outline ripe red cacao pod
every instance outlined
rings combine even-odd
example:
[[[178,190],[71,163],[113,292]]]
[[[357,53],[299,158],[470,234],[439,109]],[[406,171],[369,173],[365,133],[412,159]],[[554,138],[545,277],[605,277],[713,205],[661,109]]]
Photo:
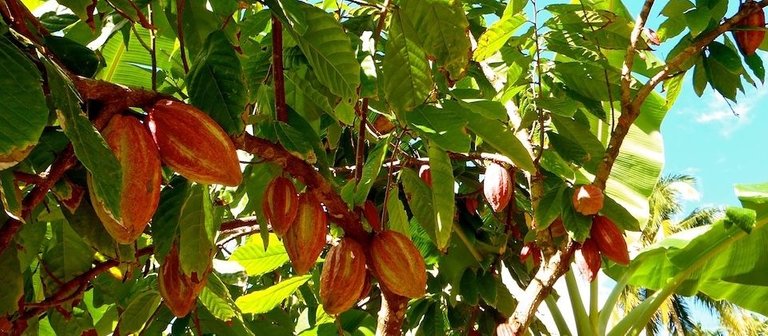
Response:
[[[398,232],[387,230],[379,233],[373,238],[370,247],[370,256],[374,274],[382,285],[389,291],[404,297],[417,298],[425,295],[426,279],[426,265],[420,253],[408,237]]]
[[[341,313],[351,308],[357,301],[365,285],[366,275],[365,263],[366,263],[364,250],[358,243],[350,238],[344,238],[337,245],[332,247],[327,254],[320,278],[320,288],[319,293],[323,308],[327,313],[333,315]]]
[[[327,224],[327,217],[321,205],[312,194],[304,193],[299,198],[299,204],[297,216],[293,223],[283,237],[283,242],[292,264],[297,275],[301,275],[306,273],[314,266],[324,247],[326,242]]]
[[[736,24],[737,28],[744,28],[744,30],[734,30],[734,35],[736,43],[743,55],[749,56],[755,53],[755,52],[761,44],[765,36],[765,30],[747,30],[750,28],[765,28],[765,15],[763,10],[757,2],[753,1],[745,1],[740,6],[739,11],[750,9],[754,10],[753,14],[748,15],[742,19]]]
[[[484,196],[491,206],[494,212],[499,212],[506,208],[512,197],[513,193],[513,182],[512,177],[508,170],[502,166],[496,163],[492,163],[486,168],[485,179],[483,184],[484,190]]]
[[[581,185],[576,188],[572,196],[572,202],[575,210],[580,213],[587,216],[597,214],[602,209],[604,201],[604,196],[602,190],[593,185]]]
[[[627,244],[622,233],[611,220],[606,217],[597,215],[593,219],[590,235],[590,238],[594,241],[601,253],[609,259],[621,265],[629,265],[629,256]]]
[[[161,164],[158,151],[149,133],[139,120],[131,116],[115,115],[101,133],[120,164],[122,171],[122,192],[120,202],[120,215],[117,219],[106,207],[103,201],[99,199],[94,190],[91,175],[88,176],[88,185],[94,210],[108,232],[118,243],[127,244],[134,242],[142,233],[157,209],[162,179],[161,172]]]
[[[375,205],[372,201],[368,200],[364,204],[363,209],[363,213],[365,218],[369,224],[375,232],[381,231],[382,227],[381,228],[380,217],[378,211]]]
[[[205,286],[210,269],[203,274],[198,274],[188,275],[182,272],[177,246],[174,244],[169,253],[162,262],[158,276],[159,291],[165,303],[171,311],[177,317],[184,317],[195,307],[196,299]]]
[[[599,250],[593,239],[586,239],[574,256],[577,266],[587,282],[591,282],[596,278],[601,266],[601,259]]]
[[[368,297],[372,288],[372,278],[369,272],[366,271],[366,274],[363,287],[361,290],[359,295],[357,301],[360,301]]]
[[[299,197],[293,183],[286,177],[278,176],[269,183],[266,189],[262,203],[262,207],[265,218],[277,235],[282,236],[286,233],[295,220],[298,212],[299,204]]]
[[[420,178],[430,187],[432,186],[432,179],[431,170],[429,166],[430,165],[423,165],[420,167],[419,174]]]
[[[234,187],[242,182],[242,175],[235,147],[228,135],[216,122],[205,113],[190,105],[175,101],[167,100],[160,100],[148,111],[148,126],[157,145],[163,162],[180,174],[192,181],[204,184],[220,184]]]

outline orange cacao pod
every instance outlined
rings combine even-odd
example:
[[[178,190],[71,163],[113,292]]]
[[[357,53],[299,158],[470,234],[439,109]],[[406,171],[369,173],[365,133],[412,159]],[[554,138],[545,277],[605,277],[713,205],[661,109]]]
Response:
[[[337,245],[332,247],[327,254],[320,278],[320,284],[319,295],[325,311],[329,314],[333,315],[341,313],[351,308],[357,301],[364,286],[366,278],[365,259],[365,252],[361,246],[355,241],[349,238],[344,238]]]
[[[142,233],[158,207],[162,178],[159,154],[150,134],[138,119],[129,116],[115,115],[104,129],[102,135],[120,163],[122,171],[122,191],[120,203],[121,218],[115,218],[93,191],[93,184],[90,174],[88,178],[88,185],[94,210],[108,232],[118,243],[127,244],[134,242]]]
[[[170,167],[189,180],[204,184],[219,184],[231,186],[239,185],[242,180],[242,175],[235,147],[231,140],[222,128],[211,118],[205,113],[190,105],[179,102],[167,100],[159,100],[148,112],[148,126],[158,147],[162,160]]]
[[[601,266],[601,259],[599,250],[595,243],[592,239],[586,239],[574,256],[577,266],[587,282],[591,282],[596,278]]]
[[[606,217],[597,215],[599,216],[594,216],[590,233],[590,237],[595,243],[601,253],[609,259],[621,265],[629,265],[629,259],[628,248],[622,233],[611,220]]]
[[[598,213],[603,208],[604,198],[602,190],[590,184],[591,185],[583,185],[576,188],[572,196],[572,202],[575,210],[584,215],[593,215]]]
[[[205,286],[210,269],[201,275],[195,274],[190,276],[182,272],[180,261],[177,247],[175,243],[161,265],[159,272],[158,279],[159,291],[165,303],[171,311],[177,317],[184,317],[195,307],[196,299]]]
[[[278,176],[269,183],[266,189],[264,197],[262,201],[262,208],[266,219],[276,234],[280,236],[284,235],[288,230],[297,216],[299,204],[299,198],[294,184],[286,177]]]
[[[499,212],[506,208],[512,197],[513,189],[513,183],[512,178],[508,170],[496,163],[491,163],[486,169],[484,183],[484,196],[491,206],[494,212]]]
[[[420,167],[419,174],[420,178],[430,187],[432,186],[432,178],[431,171],[429,165],[423,165]]]
[[[297,216],[293,223],[283,237],[285,247],[295,271],[299,275],[307,273],[314,265],[325,245],[327,228],[327,217],[320,203],[310,193],[304,193],[299,198],[299,204]]]
[[[740,51],[746,56],[753,55],[761,44],[765,36],[765,30],[734,30],[734,36]],[[753,1],[745,1],[740,6],[739,10],[750,9],[754,10],[754,12],[740,20],[737,24],[738,27],[747,29],[752,28],[765,28],[765,15],[763,10],[757,2]]]
[[[375,235],[370,246],[371,263],[374,273],[380,284],[393,293],[410,298],[417,298],[424,295],[426,283],[426,265],[421,255],[409,238],[398,232],[387,230]]]

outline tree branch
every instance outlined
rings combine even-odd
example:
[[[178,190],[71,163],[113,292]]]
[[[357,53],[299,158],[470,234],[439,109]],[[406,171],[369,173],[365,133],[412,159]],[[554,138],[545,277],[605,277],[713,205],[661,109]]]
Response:
[[[272,15],[272,65],[274,85],[275,105],[276,120],[286,123],[288,122],[288,114],[286,102],[283,60],[283,51],[282,46],[283,42],[282,33],[282,24],[276,16]]]
[[[637,18],[633,29],[630,36],[630,45],[628,46],[622,68],[621,79],[621,97],[622,109],[626,110],[631,103],[631,93],[632,71],[637,44],[641,35],[647,19],[655,0],[646,0]]]

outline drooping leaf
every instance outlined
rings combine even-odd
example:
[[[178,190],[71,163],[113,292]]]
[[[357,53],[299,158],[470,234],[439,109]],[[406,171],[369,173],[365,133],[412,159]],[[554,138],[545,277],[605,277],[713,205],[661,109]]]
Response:
[[[512,14],[513,11],[505,10],[504,14],[499,20],[495,22],[482,34],[478,40],[478,46],[474,53],[474,59],[479,62],[483,61],[500,50],[505,43],[512,37],[516,30],[526,22],[525,14],[517,13]],[[510,8],[513,1],[509,1],[508,8]]]
[[[208,36],[187,77],[187,83],[191,103],[210,115],[228,133],[233,135],[242,133],[244,129],[243,115],[245,111],[246,89],[240,61],[228,39],[222,31],[215,31]]]
[[[232,320],[234,318],[241,318],[236,306],[226,286],[222,281],[215,273],[210,273],[206,286],[201,293],[198,299],[208,310],[213,315],[219,320],[228,321]]]
[[[81,76],[90,77],[94,75],[98,68],[100,61],[99,56],[90,49],[76,42],[64,37],[50,36],[44,37],[44,43],[65,66],[76,74]]]
[[[452,232],[455,209],[454,194],[454,181],[453,170],[450,159],[446,151],[431,143],[428,150],[430,168],[432,176],[432,201],[434,212],[436,245],[439,250],[444,251],[447,247]]]
[[[386,206],[389,229],[399,232],[410,238],[410,233],[408,219],[403,203],[400,200],[398,196],[399,192],[399,188],[396,186],[390,190],[389,196],[386,202]]]
[[[4,120],[0,125],[0,170],[13,166],[25,158],[38,141],[47,122],[48,112],[41,84],[42,77],[33,63],[4,37],[0,37],[0,88],[0,113]]]
[[[363,168],[362,176],[360,182],[356,185],[355,200],[355,204],[361,204],[366,200],[373,185],[380,172],[389,148],[389,135],[380,140],[378,144],[369,152],[368,157]]]
[[[467,123],[460,114],[452,110],[440,109],[432,105],[424,105],[419,107],[407,114],[407,121],[411,125],[422,135],[445,150],[456,152],[469,152],[470,140],[466,130]]]
[[[152,220],[152,234],[155,256],[158,260],[162,261],[171,249],[173,242],[178,236],[178,230],[180,223],[181,210],[187,197],[189,190],[189,183],[184,179],[180,177],[173,178],[167,187],[162,189],[158,208]]]
[[[268,246],[265,246],[264,241],[259,237],[251,237],[246,243],[235,250],[230,258],[231,261],[235,261],[241,264],[245,269],[249,276],[259,276],[272,271],[278,268],[289,261],[289,258],[282,242],[273,234],[269,234]]]
[[[408,35],[408,32],[414,31],[414,27],[409,27],[410,21],[402,17],[402,11],[396,8],[392,13],[392,17],[389,29],[389,39],[387,43],[385,56],[382,61],[382,78],[383,90],[388,103],[397,111],[404,112],[411,110],[425,101],[434,84],[426,53],[418,44],[418,37]]]
[[[122,188],[122,173],[121,168],[115,156],[80,107],[81,101],[72,84],[57,67],[48,61],[44,61],[48,76],[48,79],[57,113],[59,122],[64,132],[71,141],[75,154],[92,175],[94,184],[95,197],[104,202],[107,209],[115,218],[121,218],[120,203]]]
[[[400,177],[407,200],[414,217],[426,232],[433,243],[437,244],[435,219],[432,191],[419,177],[417,173],[410,169],[402,169],[400,172]]]
[[[160,304],[162,299],[160,295],[157,291],[151,290],[136,293],[130,301],[125,309],[120,316],[120,320],[118,324],[118,330],[121,335],[129,335],[141,331],[145,324],[148,323],[154,312]]]
[[[24,278],[22,275],[22,268],[18,260],[16,248],[7,248],[0,256],[0,281],[3,285],[3,289],[0,293],[0,314],[4,315],[13,313],[18,311],[18,302],[24,292]]]
[[[189,276],[194,273],[203,274],[210,268],[211,259],[215,248],[214,240],[217,227],[214,226],[214,222],[212,204],[207,185],[196,184],[192,184],[186,197],[183,203],[179,217],[179,227],[180,231],[179,242],[179,256],[182,271]]]
[[[92,251],[77,233],[72,230],[64,220],[50,223],[53,236],[52,242],[48,244],[48,249],[43,252],[42,261],[45,264],[48,271],[43,273],[43,282],[46,286],[46,293],[50,294],[58,288],[59,284],[70,280],[90,269],[92,261]]]
[[[305,275],[286,279],[277,284],[270,287],[247,294],[237,298],[235,302],[243,313],[256,314],[260,314],[265,313],[271,310],[281,302],[293,294],[298,288],[309,280],[312,275]]]
[[[25,221],[22,217],[22,198],[21,191],[14,181],[14,173],[10,170],[0,170],[0,201],[3,209],[7,215],[15,219]]]

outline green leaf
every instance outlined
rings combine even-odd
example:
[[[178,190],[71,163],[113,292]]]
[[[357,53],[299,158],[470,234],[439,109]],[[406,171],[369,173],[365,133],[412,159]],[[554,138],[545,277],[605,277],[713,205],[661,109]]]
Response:
[[[431,241],[437,245],[435,213],[433,209],[433,202],[432,191],[420,178],[416,172],[410,169],[402,169],[400,172],[400,178],[402,182],[404,191],[411,211],[414,217],[427,233]]]
[[[179,245],[181,269],[185,274],[190,275],[196,273],[199,275],[203,274],[209,269],[215,246],[214,240],[217,228],[214,224],[212,203],[208,191],[207,185],[197,184],[196,183],[191,185],[189,192],[181,208],[179,219],[180,236],[179,237]]]
[[[13,166],[25,158],[33,146],[37,143],[48,120],[48,109],[41,85],[41,75],[31,61],[4,37],[0,35],[0,89],[0,113],[3,117],[3,121],[0,125],[0,170]]]
[[[70,227],[92,247],[100,253],[113,259],[118,260],[135,260],[133,244],[127,245],[123,245],[119,244],[111,237],[98,217],[90,203],[83,201],[73,214],[68,211],[62,211]]]
[[[459,152],[465,152],[469,151],[470,145],[470,140],[466,130],[467,121],[458,113],[453,110],[440,109],[432,105],[422,105],[406,115],[408,123],[423,136],[444,149],[448,151]]]
[[[92,251],[77,233],[76,234],[64,220],[60,221],[51,222],[51,229],[53,237],[52,241],[48,244],[48,249],[43,252],[42,261],[46,266],[47,272],[42,273],[45,287],[47,293],[53,293],[59,286],[63,282],[69,281],[90,269],[92,261]]]
[[[685,12],[684,15],[687,24],[691,31],[691,35],[695,37],[701,33],[706,29],[710,22],[711,16],[710,12],[708,8],[697,7],[692,10]]]
[[[241,319],[240,314],[226,286],[222,281],[215,273],[211,273],[208,277],[205,288],[204,288],[199,297],[200,302],[208,309],[210,313],[218,319],[224,321],[229,321],[235,318]]]
[[[602,158],[605,151],[602,143],[596,137],[590,129],[590,126],[573,119],[553,114],[551,116],[553,123],[557,129],[558,134],[579,146],[584,152],[585,156],[583,161],[578,162],[590,171],[594,171]],[[559,152],[562,156],[564,152]]]
[[[312,275],[305,275],[296,277],[288,278],[277,284],[262,290],[255,291],[237,298],[235,302],[242,312],[252,314],[262,314],[268,312],[290,296],[302,285],[310,279]]]
[[[80,107],[81,101],[72,84],[59,69],[59,68],[48,61],[44,61],[48,76],[49,83],[59,122],[64,132],[71,141],[77,157],[91,174],[96,195],[91,195],[103,201],[108,211],[116,218],[121,218],[120,207],[122,188],[122,174],[121,167],[111,150]]]
[[[45,36],[44,39],[45,46],[59,59],[66,68],[81,76],[91,77],[95,74],[99,67],[100,59],[94,51],[72,40],[63,37],[51,36]]]
[[[161,302],[161,295],[156,291],[153,290],[149,291],[137,292],[120,316],[120,321],[118,324],[118,330],[121,335],[129,335],[141,331],[144,326],[150,319],[155,310],[158,308]]]
[[[703,59],[695,64],[693,75],[693,85],[694,91],[697,96],[701,97],[708,84],[706,66]]]
[[[709,52],[708,60],[712,62],[716,62],[720,64],[729,72],[738,75],[744,71],[741,60],[736,50],[716,41],[712,41],[708,46]]]
[[[725,227],[728,228],[735,225],[737,227],[750,234],[756,219],[756,212],[751,209],[746,209],[738,207],[728,207],[726,210],[726,217],[723,219]]]
[[[0,256],[0,281],[3,285],[3,289],[0,293],[0,315],[13,314],[19,310],[18,303],[24,292],[24,279],[22,275],[16,248],[7,248]]]
[[[289,258],[283,244],[275,234],[269,234],[268,244],[265,248],[264,241],[259,237],[250,237],[246,243],[235,250],[230,258],[231,261],[235,261],[239,263],[245,268],[246,272],[249,276],[260,276],[273,271],[288,262]]]
[[[460,288],[463,301],[470,305],[476,305],[479,300],[478,280],[474,270],[470,269],[467,269],[462,276],[460,284]]]
[[[356,185],[355,204],[363,204],[367,198],[369,193],[381,170],[389,148],[390,136],[387,136],[380,139],[378,144],[370,151],[363,167],[362,176],[360,182]]]
[[[413,35],[419,35],[422,39],[422,47],[433,59],[447,71],[451,80],[459,80],[469,68],[470,41],[467,35],[469,24],[464,12],[461,1],[455,0],[401,0],[400,5],[400,12],[403,20],[410,21]]]
[[[124,41],[120,34],[115,34],[102,46],[101,53],[107,65],[97,73],[96,78],[120,84],[148,89],[152,89],[151,74],[151,55],[138,41],[149,41],[150,37],[149,32],[141,27],[136,26],[136,33],[126,36]],[[171,73],[172,65],[170,55],[174,54],[174,40],[160,33],[156,38],[156,53],[167,57],[157,57],[157,68],[159,73]],[[129,43],[131,37],[135,38],[133,42]],[[174,61],[180,62],[179,58],[174,58]]]
[[[583,242],[589,236],[592,223],[592,216],[585,216],[577,212],[573,207],[571,197],[561,197],[562,219],[565,229],[573,239],[579,242]],[[573,190],[569,188],[564,190],[564,195],[572,195]]]
[[[227,133],[235,135],[244,132],[243,115],[245,111],[246,95],[246,89],[240,61],[228,39],[222,31],[215,31],[209,35],[204,44],[202,49],[188,75],[187,82],[190,100],[192,104],[209,114]]]
[[[548,190],[539,201],[539,203],[535,210],[534,215],[537,230],[544,230],[560,215],[562,207],[562,201],[565,187],[563,184],[562,186]]]
[[[435,235],[437,248],[442,251],[446,251],[452,232],[455,209],[454,192],[454,179],[451,161],[447,153],[441,148],[430,143],[428,150],[430,168],[432,176],[432,200],[435,222]]]
[[[171,249],[173,242],[178,236],[179,221],[181,210],[189,191],[189,183],[184,179],[180,177],[176,177],[170,181],[169,185],[162,189],[158,208],[153,217],[151,226],[152,230],[152,238],[155,248],[155,257],[162,261]]]
[[[426,53],[416,42],[419,37],[409,36],[408,32],[414,31],[414,27],[407,27],[411,23],[404,18],[401,10],[396,8],[393,12],[389,30],[389,38],[387,42],[385,55],[382,61],[382,80],[383,90],[388,103],[395,111],[402,112],[410,111],[417,106],[422,104],[427,98],[434,85]]]
[[[303,111],[308,110],[307,106],[311,106],[311,109],[319,110],[348,124],[349,122],[336,114],[327,97],[315,88],[310,81],[303,76],[292,72],[285,73],[285,91],[287,104],[297,111]]]
[[[509,14],[513,12],[505,10],[504,14],[499,20],[495,22],[482,34],[478,40],[478,46],[474,53],[474,59],[479,62],[483,61],[500,50],[514,34],[516,30],[526,22],[526,16],[521,13]],[[508,8],[512,5],[514,1],[509,1]]]
[[[388,221],[388,228],[401,233],[410,238],[410,234],[408,217],[403,204],[399,198],[399,188],[395,185],[389,192],[389,196],[386,202],[387,215]]]
[[[761,83],[765,83],[765,77],[766,71],[762,59],[757,53],[751,55],[743,57],[745,62],[751,70],[755,77],[759,79]]]
[[[2,208],[8,216],[18,220],[25,221],[22,217],[22,204],[21,191],[15,182],[13,172],[10,170],[0,170],[0,201],[2,201]]]
[[[97,1],[91,0],[58,0],[57,3],[64,6],[68,7],[73,12],[84,21],[86,21],[91,17]]]
[[[307,29],[299,31],[295,30],[293,32],[300,47],[312,67],[317,78],[322,83],[334,94],[349,102],[356,100],[357,89],[360,84],[360,66],[356,59],[355,54],[350,41],[339,22],[330,14],[309,4],[300,3],[295,6],[286,6],[286,11],[297,11],[290,14],[302,17]]]
[[[445,101],[444,108],[448,110],[463,111],[470,130],[479,136],[483,138],[483,141],[489,144],[501,153],[511,159],[514,164],[519,168],[528,171],[535,171],[531,155],[521,142],[515,135],[511,129],[498,120],[490,119],[466,109],[451,101]]]
[[[314,157],[314,152],[312,144],[309,143],[307,133],[302,132],[288,123],[281,122],[277,122],[275,126],[276,132],[281,145],[282,145],[289,151],[298,156],[303,158],[308,161],[312,162],[316,161],[316,157]]]

